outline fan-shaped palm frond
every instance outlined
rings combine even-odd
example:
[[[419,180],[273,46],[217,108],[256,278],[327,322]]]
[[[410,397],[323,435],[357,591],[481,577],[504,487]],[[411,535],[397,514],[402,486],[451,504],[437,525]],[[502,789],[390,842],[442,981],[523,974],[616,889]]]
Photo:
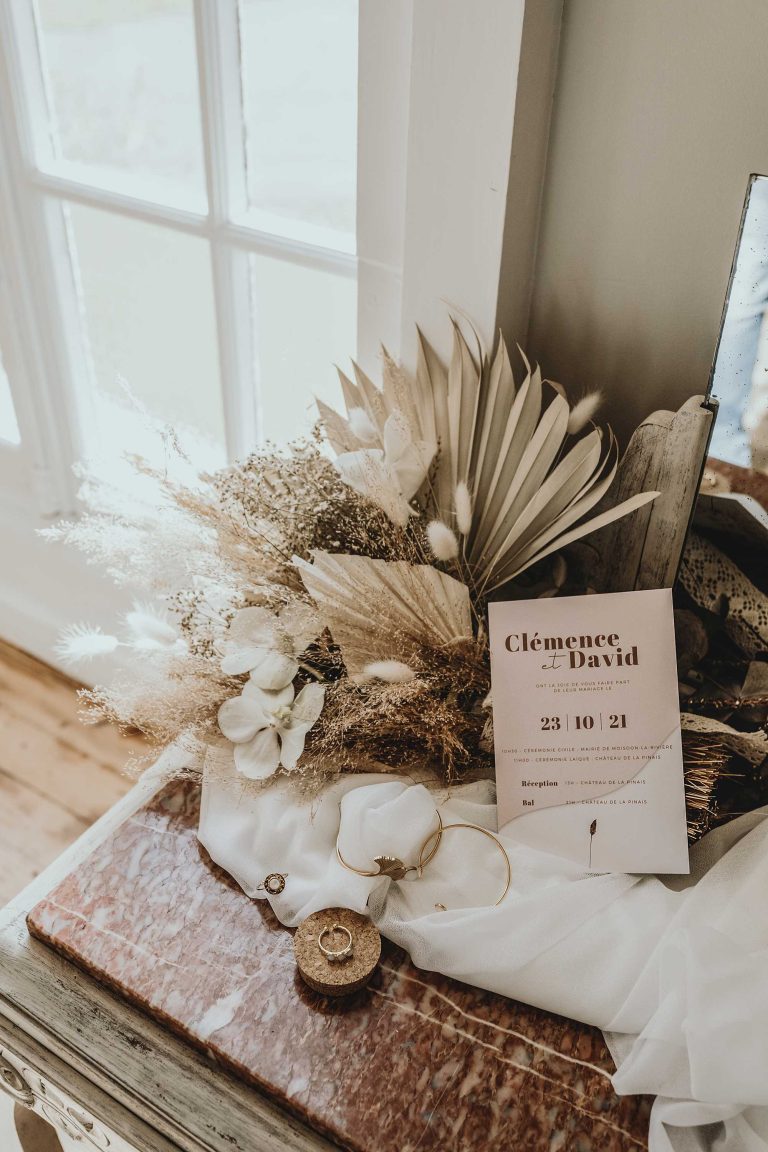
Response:
[[[319,410],[331,444],[340,456],[357,460],[366,453],[384,459],[387,421],[394,417],[410,436],[414,458],[420,462],[423,480],[411,469],[411,491],[402,495],[407,502],[414,493],[417,505],[427,514],[457,525],[457,494],[467,490],[472,508],[471,525],[465,535],[463,552],[477,588],[490,591],[518,575],[536,561],[644,505],[659,493],[642,492],[617,506],[587,519],[608,491],[618,468],[618,447],[611,431],[605,437],[598,428],[577,437],[568,433],[571,408],[559,389],[543,381],[538,367],[532,368],[521,352],[527,374],[518,389],[505,343],[501,336],[490,362],[479,348],[474,355],[455,321],[451,363],[446,367],[420,332],[416,376],[412,379],[385,352],[381,389],[355,366],[355,383],[340,373],[347,414],[346,419],[321,402]],[[365,444],[355,432],[354,410],[362,410],[369,439]],[[382,502],[373,489],[368,494],[375,502]]]
[[[428,565],[413,565],[403,561],[382,561],[363,556],[332,554],[316,550],[311,564],[296,556],[294,563],[321,616],[340,648],[346,667],[351,674],[358,674],[373,661],[386,660],[394,654],[400,655],[411,646],[439,648],[472,639],[472,614],[467,587],[446,573]]]

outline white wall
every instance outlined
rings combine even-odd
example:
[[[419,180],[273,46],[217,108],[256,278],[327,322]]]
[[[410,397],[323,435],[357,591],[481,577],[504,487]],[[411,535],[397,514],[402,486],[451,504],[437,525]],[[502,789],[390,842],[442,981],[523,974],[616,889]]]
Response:
[[[500,325],[509,339],[518,341],[527,331],[537,232],[563,0],[387,0],[364,0],[360,5],[358,238],[358,354],[364,368],[378,378],[379,340],[411,369],[416,365],[416,324],[442,356],[450,356],[452,341],[449,313],[468,316],[489,347]]]
[[[587,387],[602,386],[610,396],[606,414],[623,436],[653,408],[679,406],[687,396],[705,389],[749,172],[768,172],[768,0],[566,0],[528,345],[546,373],[578,394]]]

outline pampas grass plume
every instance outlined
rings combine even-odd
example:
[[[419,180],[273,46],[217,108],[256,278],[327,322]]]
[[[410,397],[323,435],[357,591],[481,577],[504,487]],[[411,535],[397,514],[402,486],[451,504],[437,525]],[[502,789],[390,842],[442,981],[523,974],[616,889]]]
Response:
[[[381,680],[391,684],[399,684],[406,683],[414,679],[416,674],[408,664],[397,660],[391,659],[369,663],[364,669],[364,675],[369,678]]]
[[[100,627],[90,627],[82,623],[71,625],[63,631],[56,646],[56,653],[64,662],[74,664],[91,660],[95,657],[113,652],[118,646],[119,642],[117,637],[103,633]]]
[[[602,401],[602,396],[599,390],[586,395],[572,408],[567,425],[568,434],[573,435],[579,432],[591,421]]]
[[[459,545],[457,537],[450,527],[443,522],[435,519],[428,525],[426,533],[429,546],[435,558],[439,561],[446,562],[456,558],[459,552]]]
[[[461,534],[466,536],[469,532],[471,528],[472,518],[472,503],[470,494],[466,483],[462,481],[456,485],[454,497],[454,503],[457,526]]]
[[[137,648],[149,650],[167,648],[175,644],[178,638],[177,632],[168,619],[165,613],[149,603],[134,602],[132,611],[126,614],[126,624],[131,633],[133,646]]]

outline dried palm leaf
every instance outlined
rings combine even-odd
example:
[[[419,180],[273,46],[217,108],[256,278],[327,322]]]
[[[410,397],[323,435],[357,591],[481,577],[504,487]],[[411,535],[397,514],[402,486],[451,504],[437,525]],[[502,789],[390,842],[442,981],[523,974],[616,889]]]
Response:
[[[658,492],[643,492],[587,520],[614,481],[618,465],[618,447],[611,431],[605,438],[597,428],[578,438],[570,434],[572,411],[560,390],[543,382],[540,371],[523,358],[527,375],[517,389],[504,339],[500,338],[491,362],[479,349],[474,355],[455,322],[453,352],[447,369],[420,332],[416,378],[412,380],[385,352],[382,389],[378,388],[356,367],[354,383],[341,374],[348,419],[322,405],[320,411],[332,446],[340,454],[361,449],[348,414],[362,408],[375,432],[377,450],[384,452],[386,421],[393,415],[404,422],[423,468],[424,481],[414,495],[426,514],[454,524],[457,488],[466,485],[473,510],[472,524],[464,542],[464,553],[478,589],[490,591],[509,581],[542,558],[632,512],[654,498]]]
[[[338,555],[318,551],[313,553],[313,564],[296,557],[294,561],[307,591],[316,603],[321,616],[341,650],[344,662],[350,675],[360,674],[373,662],[402,657],[422,647],[439,648],[472,639],[472,619],[468,589],[449,575],[427,565],[411,565],[404,561],[381,561],[362,556]]]

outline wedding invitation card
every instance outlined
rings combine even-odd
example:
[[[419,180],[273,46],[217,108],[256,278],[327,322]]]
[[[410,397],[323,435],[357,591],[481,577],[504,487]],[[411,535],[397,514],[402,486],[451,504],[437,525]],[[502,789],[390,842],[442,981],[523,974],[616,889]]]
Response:
[[[489,622],[499,830],[533,847],[566,857],[590,872],[689,873],[680,722],[671,589],[606,594],[490,603]]]

